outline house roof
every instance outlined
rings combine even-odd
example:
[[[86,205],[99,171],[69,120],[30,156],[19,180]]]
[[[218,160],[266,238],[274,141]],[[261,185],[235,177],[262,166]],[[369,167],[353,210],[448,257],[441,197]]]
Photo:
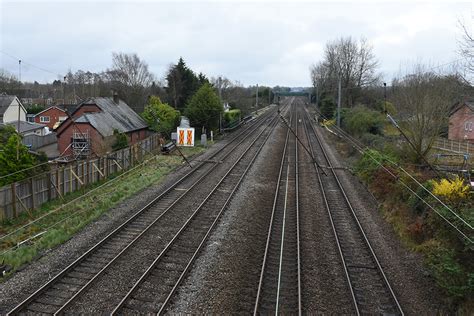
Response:
[[[101,112],[85,113],[73,121],[77,123],[89,123],[103,136],[112,136],[115,129],[121,132],[129,132],[146,128],[148,127],[145,121],[124,102],[120,99],[118,103],[114,102],[112,98],[100,97],[102,98],[93,98],[83,102],[79,105],[76,111],[83,105],[96,104],[101,110]]]
[[[460,109],[464,106],[467,106],[470,110],[474,112],[474,101],[471,100],[469,101],[460,102],[454,105],[450,113],[450,116],[457,112]]]
[[[37,113],[35,116],[37,116],[51,109],[51,108],[55,108],[61,111],[65,112],[66,111],[58,106],[51,106],[47,108],[42,111]]]
[[[65,111],[70,114],[74,112],[77,109],[78,105],[79,104],[58,104],[57,107]]]
[[[0,95],[0,115],[3,115],[7,109],[9,107],[16,97],[17,96],[5,95]]]
[[[24,133],[41,129],[45,127],[45,125],[34,123],[32,122],[20,121],[20,129],[19,133],[21,134]],[[11,121],[11,122],[0,124],[1,125],[9,125],[13,126],[17,131],[18,124],[17,126],[18,121]]]

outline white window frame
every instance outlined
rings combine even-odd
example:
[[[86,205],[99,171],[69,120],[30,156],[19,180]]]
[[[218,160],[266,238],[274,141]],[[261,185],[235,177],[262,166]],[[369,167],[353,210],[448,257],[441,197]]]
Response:
[[[50,121],[50,116],[40,116],[40,122],[43,123],[49,123]]]

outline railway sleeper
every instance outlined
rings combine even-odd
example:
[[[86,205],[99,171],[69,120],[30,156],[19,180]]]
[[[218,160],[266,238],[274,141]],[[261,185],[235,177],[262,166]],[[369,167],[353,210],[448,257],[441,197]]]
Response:
[[[46,293],[45,293],[39,297],[36,300],[35,298],[35,302],[40,303],[45,305],[56,306],[61,307],[63,304],[65,300],[64,298],[56,296],[51,296]]]
[[[35,302],[29,305],[28,304],[27,311],[33,312],[31,313],[35,314],[53,314],[57,309],[58,308],[52,305],[44,304]]]
[[[52,289],[56,289],[62,291],[68,291],[73,293],[77,291],[81,288],[80,286],[66,283],[61,282],[57,282],[52,285]]]
[[[67,276],[73,278],[86,280],[90,280],[94,275],[94,273],[88,273],[77,271],[75,268],[74,270],[68,273]]]
[[[69,277],[67,277],[67,276],[62,279],[62,282],[67,284],[83,286],[84,285],[88,282],[86,281],[88,280]]]
[[[166,287],[168,288],[164,291],[169,293],[168,289],[169,291],[175,284],[175,280],[181,275],[180,271],[172,270],[173,271],[168,271],[168,272],[165,276],[163,273],[151,274],[147,281],[147,282],[142,283],[144,287],[149,289],[154,293],[158,291],[162,292],[163,291],[162,287]],[[157,286],[158,284],[158,288],[157,290]]]
[[[51,288],[44,293],[49,296],[58,297],[62,299],[69,299],[75,293],[71,291],[65,291],[58,289]]]
[[[148,302],[140,300],[133,299],[128,301],[125,305],[123,311],[122,309],[122,314],[124,315],[135,314],[132,312],[139,312],[140,314],[145,313],[145,314],[156,313],[158,310],[154,302]],[[126,309],[130,310],[129,311],[125,310]],[[131,311],[132,313],[129,312]]]

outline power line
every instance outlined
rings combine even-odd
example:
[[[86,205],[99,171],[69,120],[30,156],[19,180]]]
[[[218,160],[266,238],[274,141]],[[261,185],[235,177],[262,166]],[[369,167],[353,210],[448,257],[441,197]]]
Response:
[[[52,74],[56,76],[60,76],[61,78],[61,75],[52,71],[46,69],[42,67],[37,66],[31,63],[25,61],[25,60],[10,54],[2,50],[0,50],[0,54],[1,53],[17,61],[21,59],[23,64],[24,64],[42,71],[47,73]]]
[[[371,154],[367,149],[371,149],[369,146],[361,145],[350,135],[345,132],[342,128],[335,126],[335,127],[339,132],[338,136],[347,139],[351,143],[354,148],[362,154],[365,154],[385,171],[392,176],[395,180],[399,182],[408,190],[418,198],[459,233],[470,243],[474,243],[474,241],[468,236],[458,227],[439,211],[412,189],[398,176],[394,174]],[[424,186],[412,175],[397,163],[387,158],[384,159],[396,168],[400,170],[416,183],[416,185],[420,187],[431,196],[472,231],[473,230],[473,226],[460,216],[451,208],[443,202],[428,189]],[[323,118],[326,119],[321,113],[317,113]]]

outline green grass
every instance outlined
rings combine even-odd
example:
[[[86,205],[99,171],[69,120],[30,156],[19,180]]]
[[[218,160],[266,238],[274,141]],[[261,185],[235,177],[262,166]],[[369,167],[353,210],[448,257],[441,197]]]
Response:
[[[32,213],[33,218],[24,216],[1,223],[2,232],[11,232],[35,218],[57,209],[68,201],[72,201],[76,198],[82,196],[82,198],[65,206],[36,223],[16,233],[0,242],[0,252],[4,252],[0,257],[0,262],[9,265],[12,269],[9,274],[25,264],[32,261],[46,251],[63,243],[69,239],[76,233],[110,209],[131,196],[151,185],[156,184],[163,180],[164,176],[183,163],[182,157],[174,155],[158,156],[151,159],[122,177],[109,180],[110,184],[99,187],[102,183],[91,186],[84,192],[75,192],[65,197],[65,201],[56,200],[45,204],[38,210]],[[181,148],[184,155],[188,157],[206,150],[202,147]],[[38,233],[43,233],[35,239],[27,240]],[[11,247],[16,245],[20,242],[24,243],[20,246],[12,250]],[[83,195],[84,193],[91,192],[92,188],[96,190],[89,194]]]

